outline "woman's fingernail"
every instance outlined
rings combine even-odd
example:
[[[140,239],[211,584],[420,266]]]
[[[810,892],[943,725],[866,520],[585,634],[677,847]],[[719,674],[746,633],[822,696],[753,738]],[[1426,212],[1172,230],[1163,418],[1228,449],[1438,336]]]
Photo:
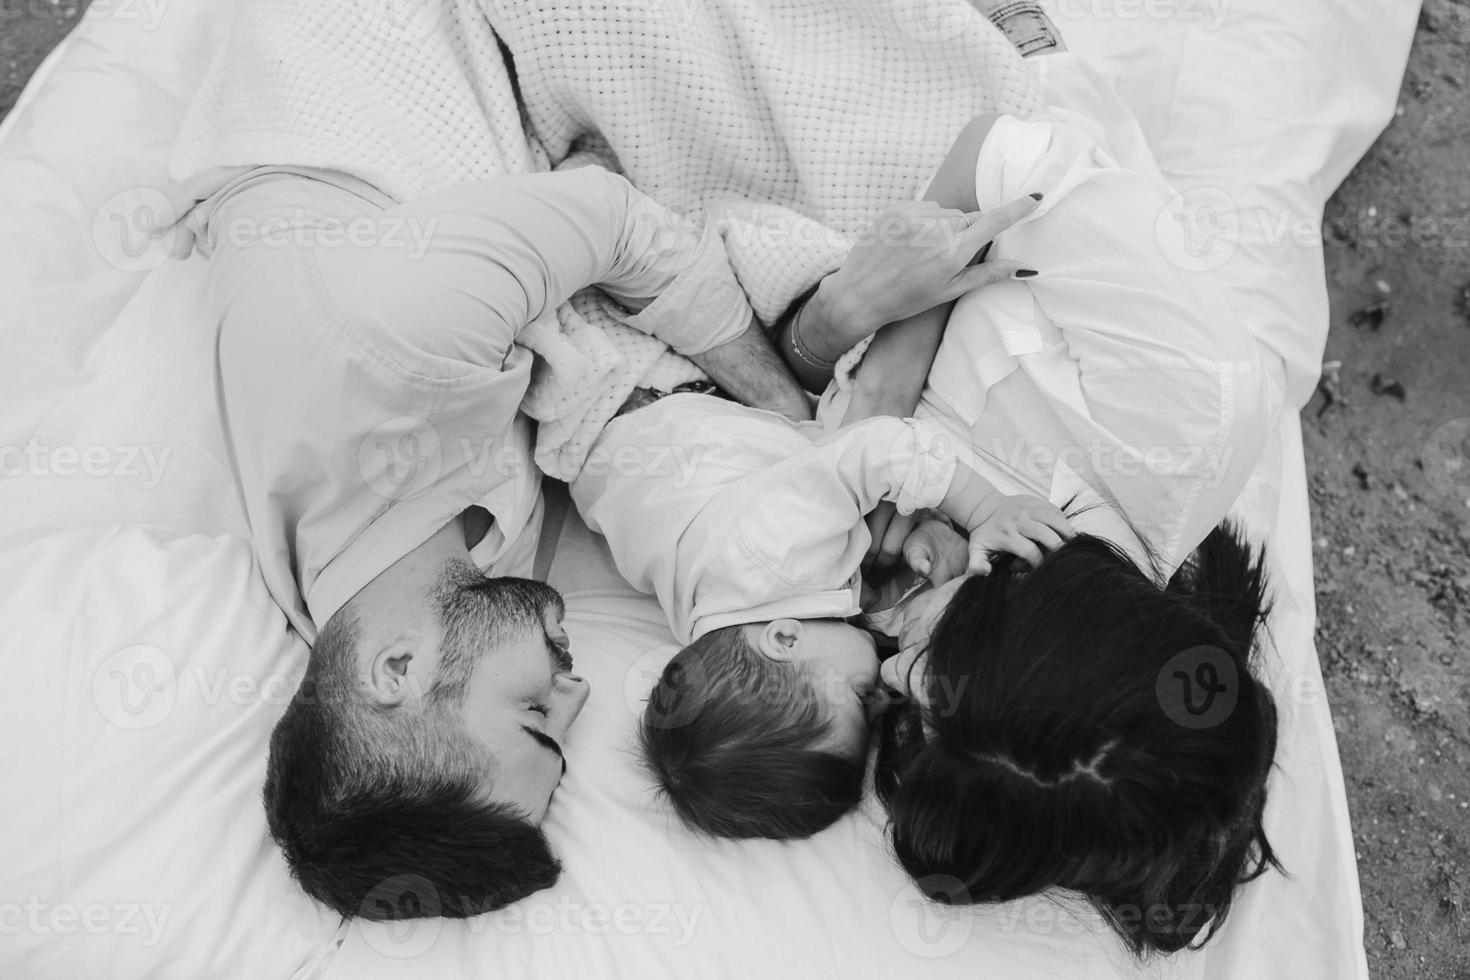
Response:
[[[1022,269],[1015,272],[1012,277],[1014,279],[1028,279],[1036,276],[1039,274],[1037,270],[1029,269]]]
[[[932,568],[931,564],[927,559],[921,558],[915,562],[915,570],[927,577],[931,572]]]
[[[1043,198],[1043,194],[1040,192],[1034,192],[1029,195],[1033,200],[1040,202]]]

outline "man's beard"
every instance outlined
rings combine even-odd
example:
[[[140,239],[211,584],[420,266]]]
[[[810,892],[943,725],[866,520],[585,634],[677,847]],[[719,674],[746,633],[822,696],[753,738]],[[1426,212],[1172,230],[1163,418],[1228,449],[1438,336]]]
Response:
[[[477,663],[502,645],[520,639],[530,632],[543,632],[548,611],[559,617],[565,608],[561,594],[547,584],[533,580],[507,577],[486,577],[466,561],[458,560],[448,563],[435,588],[434,598],[443,634],[441,661],[428,697],[436,701],[460,701]],[[566,649],[556,646],[552,655],[557,672],[569,672],[574,664]]]

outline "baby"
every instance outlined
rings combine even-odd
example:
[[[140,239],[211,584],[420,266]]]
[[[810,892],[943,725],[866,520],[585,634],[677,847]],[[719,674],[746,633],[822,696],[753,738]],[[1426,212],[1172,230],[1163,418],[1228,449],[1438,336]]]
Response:
[[[676,810],[689,826],[721,837],[805,838],[832,823],[859,800],[879,664],[872,635],[849,621],[864,611],[861,566],[871,539],[862,518],[885,500],[904,514],[933,507],[969,533],[972,568],[1019,535],[1041,546],[1072,533],[1062,512],[1037,497],[1001,494],[974,473],[967,447],[937,422],[873,418],[824,436],[818,423],[799,423],[706,394],[672,394],[616,418],[606,427],[570,493],[588,526],[606,537],[620,573],[636,588],[657,596],[683,649],[671,660],[649,698],[641,729],[643,755]]]

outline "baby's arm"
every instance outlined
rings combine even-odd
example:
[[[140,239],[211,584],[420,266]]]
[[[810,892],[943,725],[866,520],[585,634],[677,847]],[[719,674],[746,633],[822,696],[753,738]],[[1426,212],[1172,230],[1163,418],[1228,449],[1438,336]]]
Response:
[[[1060,512],[1041,499],[1004,495],[969,466],[970,450],[938,422],[877,417],[844,428],[779,463],[741,480],[737,498],[737,534],[743,550],[763,563],[774,576],[792,581],[844,580],[858,570],[869,540],[861,519],[884,501],[893,503],[901,514],[935,506],[971,534],[969,572],[988,571],[987,553],[1008,550],[1034,563],[1073,532]]]
[[[1023,559],[1033,568],[1038,567],[1044,557],[1076,533],[1064,514],[1047,500],[1027,494],[1004,495],[975,475],[957,471],[955,482],[940,508],[943,513],[966,528],[969,533],[968,574],[988,574],[991,569],[991,555],[1008,553]]]

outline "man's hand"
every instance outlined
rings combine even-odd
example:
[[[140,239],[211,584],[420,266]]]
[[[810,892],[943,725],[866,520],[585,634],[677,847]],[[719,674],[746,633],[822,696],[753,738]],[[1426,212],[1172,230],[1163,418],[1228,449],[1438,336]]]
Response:
[[[811,404],[796,379],[777,353],[758,322],[753,319],[746,331],[735,339],[697,355],[689,355],[691,361],[702,370],[727,393],[743,404],[776,412],[794,421],[806,421],[812,418]]]
[[[1025,494],[992,496],[987,507],[972,517],[970,524],[968,573],[973,574],[988,574],[991,569],[991,557],[998,553],[1010,553],[1024,560],[1034,569],[1041,564],[1044,555],[1060,547],[1064,541],[1075,536],[1075,532],[1065,515],[1057,508],[1041,498]]]

